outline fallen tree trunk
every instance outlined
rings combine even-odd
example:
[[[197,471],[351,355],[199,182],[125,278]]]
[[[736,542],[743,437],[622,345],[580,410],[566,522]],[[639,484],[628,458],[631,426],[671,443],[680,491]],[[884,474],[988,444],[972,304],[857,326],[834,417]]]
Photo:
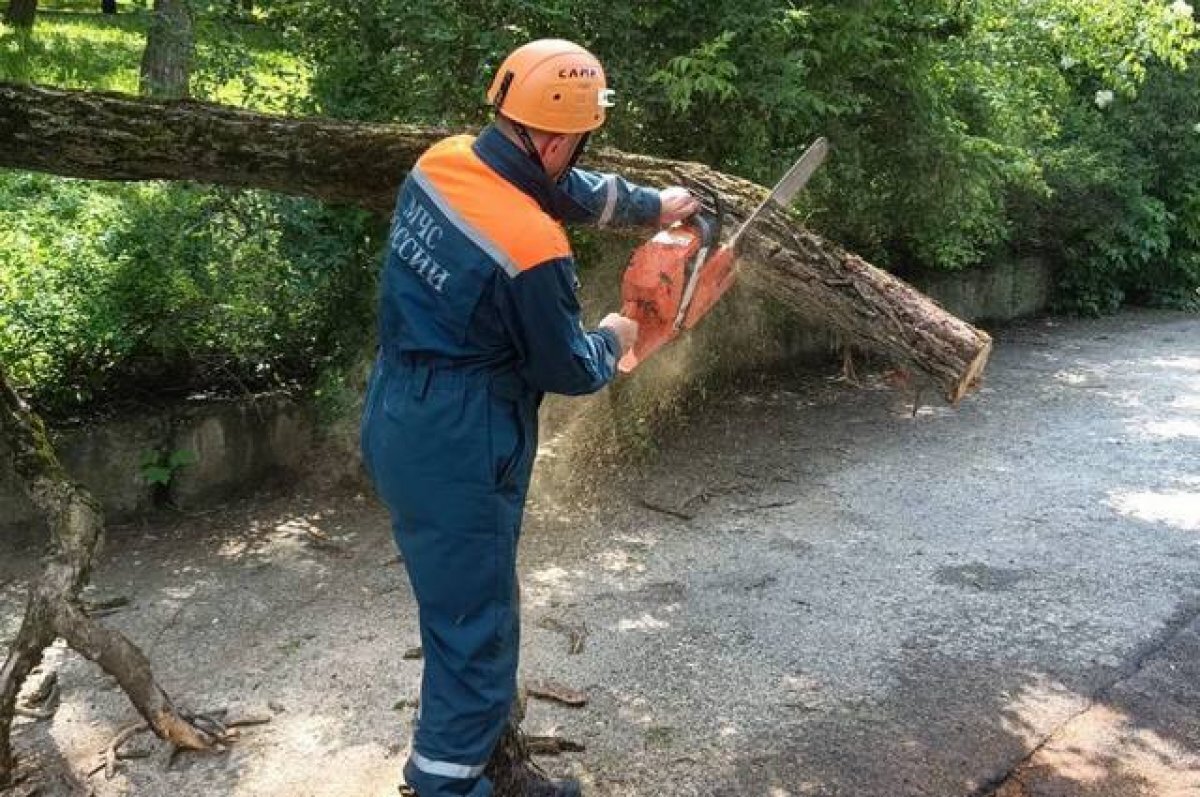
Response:
[[[236,187],[261,188],[362,207],[384,217],[390,214],[399,182],[421,152],[448,131],[403,125],[359,124],[314,118],[285,118],[190,101],[162,102],[112,94],[56,90],[0,83],[0,165],[68,176],[108,180],[192,180]],[[836,330],[844,340],[920,370],[933,380],[948,401],[957,402],[977,384],[992,346],[988,335],[951,315],[909,285],[777,214],[755,229],[748,237],[741,280],[746,287],[772,296],[810,321]],[[703,165],[600,150],[589,155],[589,166],[620,173],[635,181],[662,186],[690,178],[713,186],[722,191],[733,216],[745,216],[765,194],[765,189],[752,182],[713,170]]]
[[[176,710],[166,693],[156,683],[148,660],[137,647],[119,632],[103,627],[85,614],[78,602],[78,594],[88,580],[90,569],[102,537],[103,519],[97,504],[84,489],[71,481],[58,462],[41,423],[10,387],[4,370],[0,366],[0,441],[31,501],[49,521],[55,550],[40,580],[31,588],[23,620],[0,674],[0,792],[11,782],[17,769],[10,736],[18,694],[25,679],[41,660],[44,649],[61,635],[72,648],[99,665],[117,681],[152,728],[162,738],[183,749],[206,749],[215,742],[212,736],[195,727]]]

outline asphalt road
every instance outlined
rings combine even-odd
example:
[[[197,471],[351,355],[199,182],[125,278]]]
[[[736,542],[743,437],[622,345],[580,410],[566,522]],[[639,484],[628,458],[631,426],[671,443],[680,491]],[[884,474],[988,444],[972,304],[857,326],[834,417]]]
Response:
[[[984,390],[960,407],[908,411],[892,391],[846,390],[820,379],[801,379],[711,406],[663,456],[643,494],[649,504],[695,515],[690,521],[636,508],[594,525],[579,542],[581,565],[575,570],[560,561],[533,568],[532,581],[554,572],[545,595],[574,603],[573,615],[595,629],[590,657],[553,663],[562,676],[592,686],[599,699],[587,716],[603,719],[585,761],[598,778],[625,775],[600,793],[683,795],[976,795],[1004,786],[1007,795],[1200,794],[1200,670],[1195,639],[1200,600],[1200,317],[1140,312],[1100,321],[1039,321],[1001,331]],[[539,546],[538,560],[548,561],[557,539]],[[563,731],[587,733],[581,721],[564,721]]]
[[[1200,795],[1200,316],[1142,312],[1094,321],[1037,321],[1000,331],[984,389],[961,406],[912,409],[881,384],[855,388],[821,375],[780,377],[713,401],[664,447],[651,471],[584,513],[532,506],[523,550],[525,675],[586,690],[590,703],[579,710],[531,700],[527,727],[581,741],[587,750],[543,762],[550,770],[580,774],[592,795],[758,795],[1081,797]],[[20,722],[18,745],[50,772],[43,794],[232,795],[383,795],[391,792],[400,764],[421,665],[400,655],[416,643],[413,603],[398,567],[390,566],[386,517],[368,500],[291,494],[207,515],[115,529],[97,584],[134,602],[109,620],[144,645],[173,696],[198,709],[242,703],[274,716],[221,756],[168,759],[145,740],[151,758],[127,762],[113,781],[80,775],[132,713],[118,690],[78,656],[62,655],[63,702],[53,722]],[[19,579],[37,563],[6,551],[0,558],[0,640],[11,634],[20,606]],[[582,651],[572,654],[562,626],[586,627]]]

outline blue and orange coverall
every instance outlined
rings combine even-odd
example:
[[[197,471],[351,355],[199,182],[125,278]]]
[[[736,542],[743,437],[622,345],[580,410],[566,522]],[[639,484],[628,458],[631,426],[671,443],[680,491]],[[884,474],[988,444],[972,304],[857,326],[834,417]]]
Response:
[[[405,778],[421,797],[492,794],[483,769],[507,721],[516,686],[519,639],[516,557],[524,504],[537,445],[537,411],[544,393],[585,394],[599,390],[613,378],[621,346],[612,330],[585,331],[581,323],[574,263],[563,223],[652,224],[661,212],[658,191],[631,185],[617,176],[574,169],[557,183],[495,127],[488,127],[476,138],[456,135],[433,146],[419,159],[399,191],[382,278],[378,358],[370,379],[362,422],[363,461],[393,520],[393,532],[417,600],[424,662],[420,707]]]

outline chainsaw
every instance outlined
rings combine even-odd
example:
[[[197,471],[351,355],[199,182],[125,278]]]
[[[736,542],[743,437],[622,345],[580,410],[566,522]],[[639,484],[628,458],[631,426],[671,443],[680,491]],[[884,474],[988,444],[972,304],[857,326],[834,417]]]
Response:
[[[621,358],[618,369],[628,374],[658,350],[698,323],[735,282],[738,256],[738,244],[744,233],[769,205],[786,209],[825,159],[828,152],[828,142],[820,137],[804,153],[724,245],[720,241],[725,213],[719,193],[700,184],[700,208],[693,216],[661,231],[634,251],[624,273],[622,284],[622,314],[638,322],[639,333],[634,347]]]

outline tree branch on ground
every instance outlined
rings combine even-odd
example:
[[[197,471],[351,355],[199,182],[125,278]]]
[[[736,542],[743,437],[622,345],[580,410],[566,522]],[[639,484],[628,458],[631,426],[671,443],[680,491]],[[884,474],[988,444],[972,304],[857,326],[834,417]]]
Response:
[[[39,581],[31,587],[23,620],[0,675],[0,789],[10,784],[17,769],[11,743],[11,729],[21,685],[41,660],[45,649],[60,635],[71,647],[114,676],[141,715],[159,737],[180,748],[196,750],[211,748],[215,739],[183,717],[156,681],[148,660],[138,647],[117,631],[103,627],[82,610],[78,595],[89,579],[94,556],[102,540],[103,520],[98,504],[86,490],[72,482],[57,460],[40,419],[26,406],[9,383],[6,372],[0,366],[0,437],[8,462],[33,504],[49,522],[55,550]]]

